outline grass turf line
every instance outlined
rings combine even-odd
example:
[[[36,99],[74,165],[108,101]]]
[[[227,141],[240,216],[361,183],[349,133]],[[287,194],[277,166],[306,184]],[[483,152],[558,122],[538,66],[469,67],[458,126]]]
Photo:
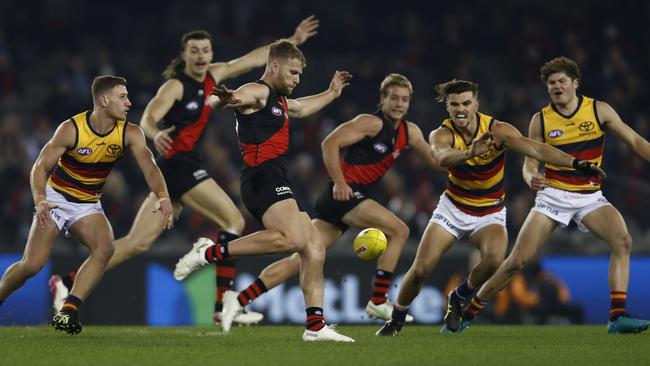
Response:
[[[81,335],[70,336],[46,327],[0,327],[0,364],[7,365],[136,365],[266,365],[335,365],[339,366],[384,365],[553,365],[577,364],[588,365],[650,364],[650,333],[631,335],[608,335],[604,326],[476,326],[459,335],[440,335],[436,326],[407,326],[398,337],[375,337],[378,326],[340,326],[341,332],[356,339],[354,344],[329,343],[307,343],[300,340],[303,328],[299,326],[234,327],[227,336],[214,327],[85,326]]]

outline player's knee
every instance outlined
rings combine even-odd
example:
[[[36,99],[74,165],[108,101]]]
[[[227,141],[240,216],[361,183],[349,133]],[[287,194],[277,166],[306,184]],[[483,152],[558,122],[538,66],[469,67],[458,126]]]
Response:
[[[629,233],[625,232],[624,234],[618,235],[613,244],[612,242],[613,251],[617,254],[625,255],[629,255],[631,251],[632,243],[632,239]]]
[[[400,221],[397,225],[389,229],[387,233],[389,237],[389,245],[398,245],[403,246],[408,238],[410,233],[409,227],[404,222]]]
[[[286,252],[293,253],[302,251],[306,246],[306,237],[298,232],[292,232],[290,233],[285,233],[284,239],[281,243],[281,251]]]
[[[487,253],[482,259],[481,261],[489,272],[495,272],[499,267],[503,261],[503,256],[497,253]]]
[[[45,264],[46,263],[42,263],[35,261],[23,261],[21,264],[22,271],[27,277],[31,277],[35,275],[41,271]]]
[[[100,260],[108,262],[114,253],[115,249],[112,241],[106,240],[107,241],[102,241],[98,243],[96,247],[91,251],[92,255]]]
[[[411,272],[411,276],[410,276],[412,281],[418,284],[424,282],[427,278],[428,277],[431,270],[431,266],[427,266],[427,265],[422,264],[420,265],[415,265],[408,271]]]

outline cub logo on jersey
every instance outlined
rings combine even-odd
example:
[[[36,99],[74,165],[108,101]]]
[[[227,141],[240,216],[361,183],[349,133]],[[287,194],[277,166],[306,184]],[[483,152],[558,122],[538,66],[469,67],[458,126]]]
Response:
[[[548,132],[548,137],[551,138],[557,138],[563,135],[564,133],[564,131],[562,130],[556,129]]]
[[[92,148],[87,147],[77,148],[76,152],[78,155],[87,156],[91,155],[93,151]]]
[[[382,143],[375,143],[373,146],[374,150],[382,154],[386,153],[386,152],[388,149],[386,145]]]
[[[282,109],[274,106],[273,108],[272,106],[272,110],[271,110],[273,114],[277,116],[281,116],[283,113]]]

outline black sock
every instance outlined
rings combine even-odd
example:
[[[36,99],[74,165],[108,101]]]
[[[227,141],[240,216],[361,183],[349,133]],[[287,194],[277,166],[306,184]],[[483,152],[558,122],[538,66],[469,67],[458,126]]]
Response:
[[[82,303],[82,300],[77,297],[73,295],[69,295],[61,309],[61,312],[64,312],[70,315],[75,318],[76,318],[80,307]]]
[[[306,329],[313,331],[317,331],[321,329],[326,326],[323,313],[323,309],[319,307],[310,307],[306,309],[307,316]]]

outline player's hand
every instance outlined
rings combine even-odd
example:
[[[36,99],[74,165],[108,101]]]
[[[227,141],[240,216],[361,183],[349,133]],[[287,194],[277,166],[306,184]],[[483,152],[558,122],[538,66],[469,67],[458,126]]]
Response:
[[[214,108],[223,108],[229,105],[235,105],[242,102],[234,96],[234,91],[228,88],[222,84],[223,85],[213,87],[211,92],[211,96],[215,96],[219,99],[215,100],[214,98],[209,99],[210,105]]]
[[[477,139],[473,141],[473,142],[470,146],[470,152],[471,158],[485,153],[489,151],[493,144],[492,133],[486,132]]]
[[[536,172],[532,177],[530,181],[528,184],[530,188],[536,191],[539,191],[544,189],[548,186],[547,182],[542,173]]]
[[[296,28],[294,33],[289,39],[289,41],[296,45],[302,45],[305,41],[318,33],[317,30],[319,26],[319,21],[314,15],[310,15],[310,16],[302,20],[300,24]]]
[[[347,201],[351,199],[353,195],[353,191],[351,187],[346,183],[342,183],[334,183],[334,185],[332,191],[334,200],[339,201]]]
[[[173,226],[173,207],[171,201],[168,197],[163,197],[158,200],[153,211],[156,212],[160,211],[161,215],[161,219],[160,224],[164,229],[171,229]]]
[[[170,136],[170,133],[175,130],[175,125],[170,127],[162,130],[157,133],[154,137],[154,145],[158,153],[162,155],[166,154],[170,150],[172,146],[173,140]]]
[[[572,164],[573,168],[584,173],[592,175],[596,175],[601,179],[607,177],[606,173],[596,164],[585,160],[578,159],[574,159]]]
[[[340,96],[343,89],[344,88],[349,85],[349,81],[352,79],[353,75],[346,71],[336,71],[334,75],[330,84],[329,90],[335,92],[337,97]]]
[[[53,203],[48,202],[44,200],[38,203],[35,207],[35,214],[37,221],[38,227],[43,230],[51,228],[55,224],[52,218],[50,213],[50,209],[58,207],[58,205]]]

